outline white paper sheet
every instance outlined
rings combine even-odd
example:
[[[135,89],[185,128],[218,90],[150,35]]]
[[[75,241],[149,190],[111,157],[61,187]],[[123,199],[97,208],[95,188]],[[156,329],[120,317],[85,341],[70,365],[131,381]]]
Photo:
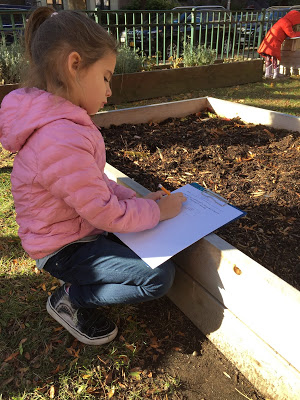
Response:
[[[243,215],[243,212],[221,200],[212,194],[200,190],[190,185],[186,185],[172,192],[183,192],[187,199],[183,206],[180,214],[173,218],[162,222],[152,229],[140,232],[132,233],[115,233],[115,235],[129,247],[153,269],[166,261],[177,253],[223,225]]]

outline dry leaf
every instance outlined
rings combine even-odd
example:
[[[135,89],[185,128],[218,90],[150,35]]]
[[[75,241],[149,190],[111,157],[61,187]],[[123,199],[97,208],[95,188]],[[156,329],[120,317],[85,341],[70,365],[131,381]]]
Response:
[[[115,388],[111,388],[109,392],[108,393],[108,397],[109,399],[113,397],[115,392]]]
[[[268,129],[264,129],[264,132],[266,132],[270,138],[274,138],[274,134],[269,131]]]
[[[11,355],[7,357],[4,361],[5,362],[11,361],[13,359],[17,356],[19,355],[19,351],[12,353]]]
[[[74,358],[74,360],[72,360],[69,364],[70,368],[71,367],[75,364],[77,363],[78,359],[79,358]]]
[[[55,370],[52,371],[52,374],[55,374],[59,372],[60,370],[60,365],[58,364]]]
[[[142,373],[141,368],[142,367],[133,367],[135,368],[131,368],[130,371],[131,372],[138,372]]]
[[[112,381],[112,372],[111,370],[105,378],[105,383],[106,385],[111,383]]]
[[[89,386],[86,390],[87,393],[93,393],[97,392],[97,388],[95,387],[90,386],[90,388]]]
[[[129,362],[129,360],[128,356],[124,355],[120,355],[119,358],[126,364],[130,363]]]
[[[49,396],[52,400],[54,398],[55,394],[55,388],[53,384],[50,388],[49,392]]]
[[[77,393],[79,394],[84,390],[84,386],[82,385],[78,388]]]
[[[150,348],[151,347],[155,349],[159,348],[160,345],[158,344],[152,343],[154,344],[150,344]]]
[[[106,365],[108,361],[109,360],[102,360],[99,355],[97,357],[100,361]]]
[[[173,347],[172,349],[176,351],[182,351],[182,348],[178,347]]]
[[[252,194],[250,195],[253,195],[255,197],[259,197],[265,194],[265,191],[259,189],[258,191],[250,193]]]
[[[140,380],[141,379],[141,375],[142,371],[133,371],[135,372],[130,372],[130,373],[129,375],[136,380]]]
[[[126,348],[127,348],[133,352],[135,351],[135,347],[132,345],[128,343],[125,344]]]
[[[2,382],[3,387],[4,386],[7,385],[13,381],[14,379],[14,377],[11,377],[7,379]]]
[[[71,355],[73,355],[73,348],[66,348],[67,352]]]

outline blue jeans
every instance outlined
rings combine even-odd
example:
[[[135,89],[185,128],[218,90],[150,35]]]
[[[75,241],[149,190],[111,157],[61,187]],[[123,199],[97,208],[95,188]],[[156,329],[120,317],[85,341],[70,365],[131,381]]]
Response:
[[[69,291],[71,302],[78,308],[90,308],[112,304],[131,303],[137,303],[158,298],[167,293],[173,283],[175,272],[175,267],[171,259],[153,270],[131,250],[121,242],[112,234],[98,236],[96,241],[72,244],[64,248],[48,260],[43,268],[55,277],[71,284]]]

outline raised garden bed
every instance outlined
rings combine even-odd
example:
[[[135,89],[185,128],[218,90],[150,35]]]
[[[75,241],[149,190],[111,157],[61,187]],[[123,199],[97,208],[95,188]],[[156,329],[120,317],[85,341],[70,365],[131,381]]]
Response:
[[[4,85],[0,85],[0,104],[5,96],[10,92],[18,88],[20,86],[17,84],[8,84]]]
[[[274,399],[296,399],[300,390],[300,356],[297,343],[300,332],[296,319],[300,310],[299,277],[297,251],[298,245],[297,210],[298,200],[295,174],[299,144],[299,133],[283,131],[287,126],[291,131],[300,131],[300,118],[210,98],[205,98],[98,114],[95,122],[105,127],[126,123],[131,125],[103,130],[108,150],[108,161],[144,186],[140,186],[117,170],[107,167],[112,176],[143,194],[148,189],[155,190],[158,183],[162,182],[171,189],[192,181],[196,181],[218,191],[236,205],[248,211],[247,217],[223,228],[218,232],[228,243],[213,233],[182,252],[173,259],[178,265],[177,278],[169,296],[187,315],[263,394]],[[208,107],[225,119],[219,119],[207,112]],[[263,123],[267,126],[259,128],[248,123]],[[231,119],[239,115],[247,124]],[[179,119],[157,123],[170,117]],[[136,127],[136,123],[147,123],[142,127]],[[290,281],[294,288],[284,281]],[[237,246],[242,252],[231,245]]]
[[[204,66],[183,68],[169,69],[113,75],[112,80],[112,87],[113,95],[109,100],[109,104],[120,104],[126,102],[148,99],[163,96],[169,96],[188,92],[193,90],[232,86],[262,81],[263,72],[263,61],[260,59],[246,61],[216,64]],[[5,95],[19,86],[16,84],[0,85],[0,103]]]
[[[164,96],[170,96],[188,92],[194,90],[200,90],[212,88],[235,86],[236,85],[258,82],[262,80],[263,72],[263,61],[260,59],[246,61],[226,63],[194,67],[159,70],[144,72],[126,74],[114,75],[112,79],[112,89],[113,95],[109,100],[109,104],[120,104],[126,102],[141,100]]]

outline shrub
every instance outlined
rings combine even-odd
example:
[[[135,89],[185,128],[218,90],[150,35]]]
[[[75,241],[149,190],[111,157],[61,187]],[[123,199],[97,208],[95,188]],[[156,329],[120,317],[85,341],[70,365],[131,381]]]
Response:
[[[4,84],[13,83],[19,83],[20,79],[21,71],[24,65],[23,50],[20,41],[14,41],[11,45],[1,44],[0,47],[0,83]]]
[[[116,66],[115,70],[115,74],[130,73],[132,73],[142,71],[143,67],[143,61],[141,57],[134,51],[129,47],[125,46],[122,46],[119,50],[118,52]]]
[[[185,67],[198,66],[211,64],[215,61],[216,55],[216,51],[209,48],[207,48],[201,45],[195,46],[190,46],[192,45],[188,42],[184,47],[183,53],[182,56],[183,62]]]

